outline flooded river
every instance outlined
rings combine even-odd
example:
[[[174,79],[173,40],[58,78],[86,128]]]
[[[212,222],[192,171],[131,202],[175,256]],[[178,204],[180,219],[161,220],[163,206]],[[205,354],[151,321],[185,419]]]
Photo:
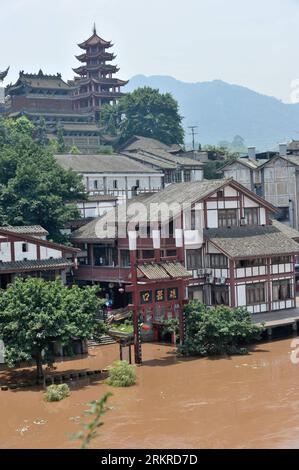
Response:
[[[110,401],[112,409],[104,418],[105,423],[92,447],[101,448],[272,448],[299,448],[299,365],[291,364],[291,339],[258,345],[250,356],[218,359],[177,359],[173,354],[173,348],[169,346],[148,344],[143,346],[144,365],[138,368],[138,385],[127,389],[113,389],[113,396]],[[70,440],[68,435],[79,430],[79,421],[83,411],[87,408],[86,403],[102,396],[109,388],[100,381],[90,383],[87,379],[77,384],[70,397],[58,403],[44,403],[42,391],[35,389],[12,391],[1,391],[0,448],[76,448],[79,444]],[[106,366],[118,357],[118,345],[110,345],[92,349],[90,359],[75,361],[76,367],[99,368]],[[72,361],[58,366],[66,371],[72,367]]]

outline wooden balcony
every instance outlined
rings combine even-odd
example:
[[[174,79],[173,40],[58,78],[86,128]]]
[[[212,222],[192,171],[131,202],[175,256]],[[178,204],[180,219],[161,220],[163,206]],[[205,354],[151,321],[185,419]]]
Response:
[[[79,265],[75,273],[76,280],[94,281],[103,282],[114,282],[127,283],[129,282],[130,268],[111,267],[101,266]]]

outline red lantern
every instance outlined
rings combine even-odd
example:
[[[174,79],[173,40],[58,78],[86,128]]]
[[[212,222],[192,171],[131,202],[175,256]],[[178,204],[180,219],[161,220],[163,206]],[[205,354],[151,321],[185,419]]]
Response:
[[[143,330],[148,331],[151,329],[151,326],[146,324],[143,324],[142,327]]]

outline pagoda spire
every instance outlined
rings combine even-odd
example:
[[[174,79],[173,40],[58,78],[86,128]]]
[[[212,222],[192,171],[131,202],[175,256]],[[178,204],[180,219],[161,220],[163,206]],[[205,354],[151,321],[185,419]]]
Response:
[[[93,30],[93,34],[96,35],[97,33],[96,27],[96,23],[94,21]]]

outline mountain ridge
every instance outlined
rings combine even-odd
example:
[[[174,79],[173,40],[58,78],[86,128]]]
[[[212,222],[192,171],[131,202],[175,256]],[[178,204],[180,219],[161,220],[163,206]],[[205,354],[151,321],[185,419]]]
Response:
[[[184,117],[183,124],[186,131],[186,144],[190,143],[191,139],[188,135],[188,126],[197,125],[199,134],[198,139],[202,144],[217,144],[220,140],[232,141],[235,135],[241,135],[245,140],[246,145],[250,146],[254,145],[260,150],[268,150],[276,148],[279,142],[288,141],[299,138],[299,104],[285,103],[277,98],[260,93],[243,86],[228,83],[219,79],[210,81],[189,83],[178,80],[172,76],[162,75],[147,76],[141,74],[133,76],[124,90],[129,92],[139,87],[146,86],[157,88],[162,92],[170,92],[179,103],[181,115]]]

